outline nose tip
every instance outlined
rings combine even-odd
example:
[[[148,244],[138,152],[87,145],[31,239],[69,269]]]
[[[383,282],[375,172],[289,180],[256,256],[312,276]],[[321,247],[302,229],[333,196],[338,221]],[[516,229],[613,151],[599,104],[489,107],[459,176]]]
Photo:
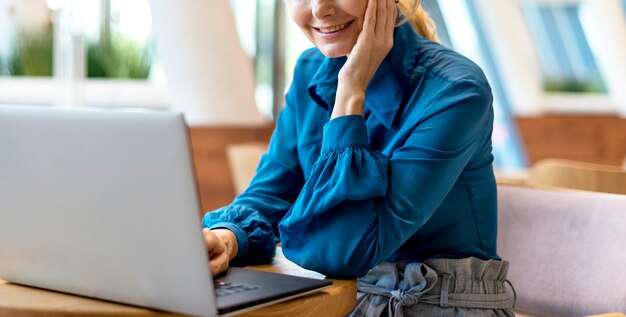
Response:
[[[335,9],[332,0],[315,0],[317,1],[312,1],[311,7],[313,16],[316,18],[321,19],[326,18],[335,14]]]

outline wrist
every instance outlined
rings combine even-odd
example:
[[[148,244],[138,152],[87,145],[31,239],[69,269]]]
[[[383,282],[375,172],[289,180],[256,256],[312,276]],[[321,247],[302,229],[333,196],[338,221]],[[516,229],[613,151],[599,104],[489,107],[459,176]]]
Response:
[[[335,103],[331,117],[331,119],[342,116],[351,115],[363,115],[364,110],[365,92],[364,90],[350,87],[345,87],[339,86],[337,92]]]
[[[211,229],[216,235],[224,244],[226,248],[226,252],[228,253],[229,261],[235,258],[238,252],[238,245],[237,240],[235,234],[231,230],[225,229]]]

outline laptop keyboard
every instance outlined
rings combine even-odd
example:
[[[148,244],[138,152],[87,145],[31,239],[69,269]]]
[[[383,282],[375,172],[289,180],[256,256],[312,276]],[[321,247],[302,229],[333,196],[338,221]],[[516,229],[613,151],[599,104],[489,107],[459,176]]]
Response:
[[[215,281],[215,288],[216,296],[218,297],[230,295],[239,293],[256,289],[259,287],[255,285],[226,283],[219,281]]]

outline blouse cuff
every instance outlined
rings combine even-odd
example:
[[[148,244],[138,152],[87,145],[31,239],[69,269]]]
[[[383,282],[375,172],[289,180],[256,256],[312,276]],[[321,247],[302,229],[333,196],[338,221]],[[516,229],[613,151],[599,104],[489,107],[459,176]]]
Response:
[[[227,229],[231,231],[235,234],[237,241],[238,247],[238,251],[236,256],[230,262],[237,262],[242,259],[246,257],[248,253],[248,235],[238,226],[232,223],[225,222],[221,222],[210,226],[208,229]]]
[[[367,147],[369,143],[368,140],[368,133],[364,117],[360,115],[347,115],[332,119],[326,123],[324,127],[321,154],[325,154],[341,148],[353,146],[362,147]]]

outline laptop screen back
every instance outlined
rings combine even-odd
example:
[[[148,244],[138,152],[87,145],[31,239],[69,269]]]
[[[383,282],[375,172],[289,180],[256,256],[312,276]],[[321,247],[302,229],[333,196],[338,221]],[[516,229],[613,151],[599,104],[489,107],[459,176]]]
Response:
[[[182,115],[163,111],[139,111],[64,109],[41,107],[10,107],[0,106],[0,277],[13,282],[143,306],[203,316],[216,314],[214,295],[200,228],[199,206],[187,130]]]

